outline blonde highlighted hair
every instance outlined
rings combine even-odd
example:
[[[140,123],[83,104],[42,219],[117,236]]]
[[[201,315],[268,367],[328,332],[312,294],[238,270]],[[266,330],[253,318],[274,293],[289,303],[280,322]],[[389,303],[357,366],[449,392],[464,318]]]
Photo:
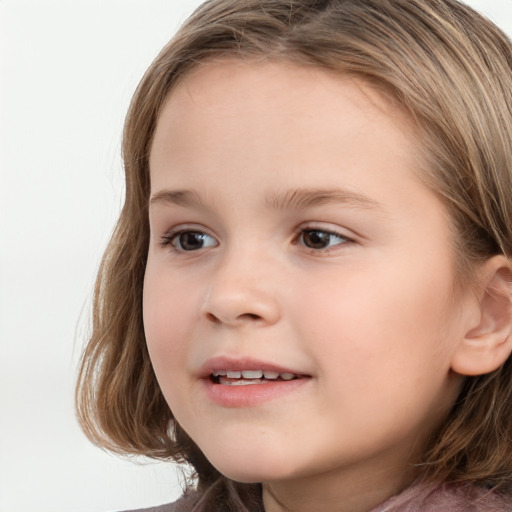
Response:
[[[512,255],[512,45],[505,35],[491,22],[457,0],[208,0],[188,20],[147,70],[134,96],[125,124],[123,149],[126,177],[126,199],[117,226],[104,256],[95,287],[92,335],[83,355],[76,392],[78,418],[90,440],[112,451],[187,462],[196,470],[200,490],[211,489],[208,499],[224,503],[224,510],[244,510],[256,489],[238,485],[220,476],[176,422],[157,384],[146,348],[142,318],[142,291],[148,245],[149,152],[162,103],[179,79],[192,68],[213,57],[265,58],[315,66],[362,78],[387,94],[414,119],[420,130],[422,151],[427,157],[423,178],[443,198],[452,220],[461,281],[470,281],[475,263],[495,254]],[[432,438],[419,470],[424,478],[434,481],[468,481],[511,488],[512,484],[512,373],[510,359],[492,374],[466,378],[460,397]]]

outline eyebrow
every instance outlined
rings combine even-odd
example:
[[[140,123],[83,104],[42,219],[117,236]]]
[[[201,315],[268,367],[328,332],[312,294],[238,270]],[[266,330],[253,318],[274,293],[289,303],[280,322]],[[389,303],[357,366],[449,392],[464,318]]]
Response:
[[[326,204],[339,203],[355,208],[384,210],[384,207],[377,201],[369,197],[353,191],[342,189],[293,189],[280,192],[273,192],[266,197],[265,204],[267,208],[280,210],[291,209],[301,210]],[[161,190],[150,197],[150,205],[160,204],[187,207],[195,207],[204,208],[208,203],[200,194],[192,190]]]
[[[266,199],[266,205],[273,209],[305,209],[332,203],[339,203],[347,205],[351,207],[366,209],[374,209],[385,210],[379,202],[365,195],[352,191],[344,189],[295,189],[283,192],[273,193]]]
[[[186,207],[202,207],[207,203],[203,199],[197,192],[189,190],[161,190],[150,197],[150,205],[158,204],[171,205]]]

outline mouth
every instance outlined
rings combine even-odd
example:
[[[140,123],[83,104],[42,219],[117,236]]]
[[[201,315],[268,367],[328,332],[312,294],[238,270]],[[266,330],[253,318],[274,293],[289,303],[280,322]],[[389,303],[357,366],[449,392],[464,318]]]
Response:
[[[291,381],[300,378],[301,376],[297,374],[289,372],[280,372],[272,370],[214,370],[210,375],[210,380],[215,384],[231,386],[241,386],[267,384],[282,381]]]
[[[313,380],[311,375],[300,372],[293,368],[282,366],[273,362],[254,359],[249,357],[228,357],[220,356],[209,359],[198,371],[198,376],[205,394],[210,401],[225,408],[240,408],[255,407],[298,392]]]

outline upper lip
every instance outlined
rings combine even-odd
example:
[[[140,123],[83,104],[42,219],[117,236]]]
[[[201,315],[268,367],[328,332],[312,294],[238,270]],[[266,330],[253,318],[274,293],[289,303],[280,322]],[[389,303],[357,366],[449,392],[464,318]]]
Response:
[[[200,378],[207,378],[215,371],[232,371],[255,370],[272,371],[280,373],[289,373],[302,376],[307,376],[304,372],[298,371],[295,369],[264,361],[246,357],[227,357],[219,356],[207,360],[200,368],[198,373]]]

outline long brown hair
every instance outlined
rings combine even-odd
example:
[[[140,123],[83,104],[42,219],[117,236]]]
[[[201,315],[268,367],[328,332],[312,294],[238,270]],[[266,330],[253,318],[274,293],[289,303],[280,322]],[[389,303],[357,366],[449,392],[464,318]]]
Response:
[[[197,474],[199,489],[203,495],[204,511],[213,503],[223,503],[223,510],[243,510],[257,494],[257,487],[237,485],[221,476],[175,421],[157,383],[146,348],[142,318],[142,290],[148,244],[149,156],[153,135],[163,101],[176,83],[192,68],[213,57],[265,58],[321,67],[362,78],[386,93],[415,120],[421,131],[421,149],[428,159],[422,177],[443,199],[451,215],[459,264],[458,277],[462,282],[471,280],[473,264],[494,254],[512,255],[512,45],[503,33],[489,21],[457,0],[208,0],[188,20],[148,69],[136,92],[126,120],[123,148],[126,177],[126,199],[117,226],[104,256],[95,287],[92,334],[83,355],[76,392],[78,418],[88,437],[100,446],[119,453],[141,454],[158,459],[170,459],[191,464]],[[511,487],[512,477],[512,372],[510,360],[492,374],[466,378],[461,395],[432,440],[419,469],[424,478],[437,481],[469,481]]]

